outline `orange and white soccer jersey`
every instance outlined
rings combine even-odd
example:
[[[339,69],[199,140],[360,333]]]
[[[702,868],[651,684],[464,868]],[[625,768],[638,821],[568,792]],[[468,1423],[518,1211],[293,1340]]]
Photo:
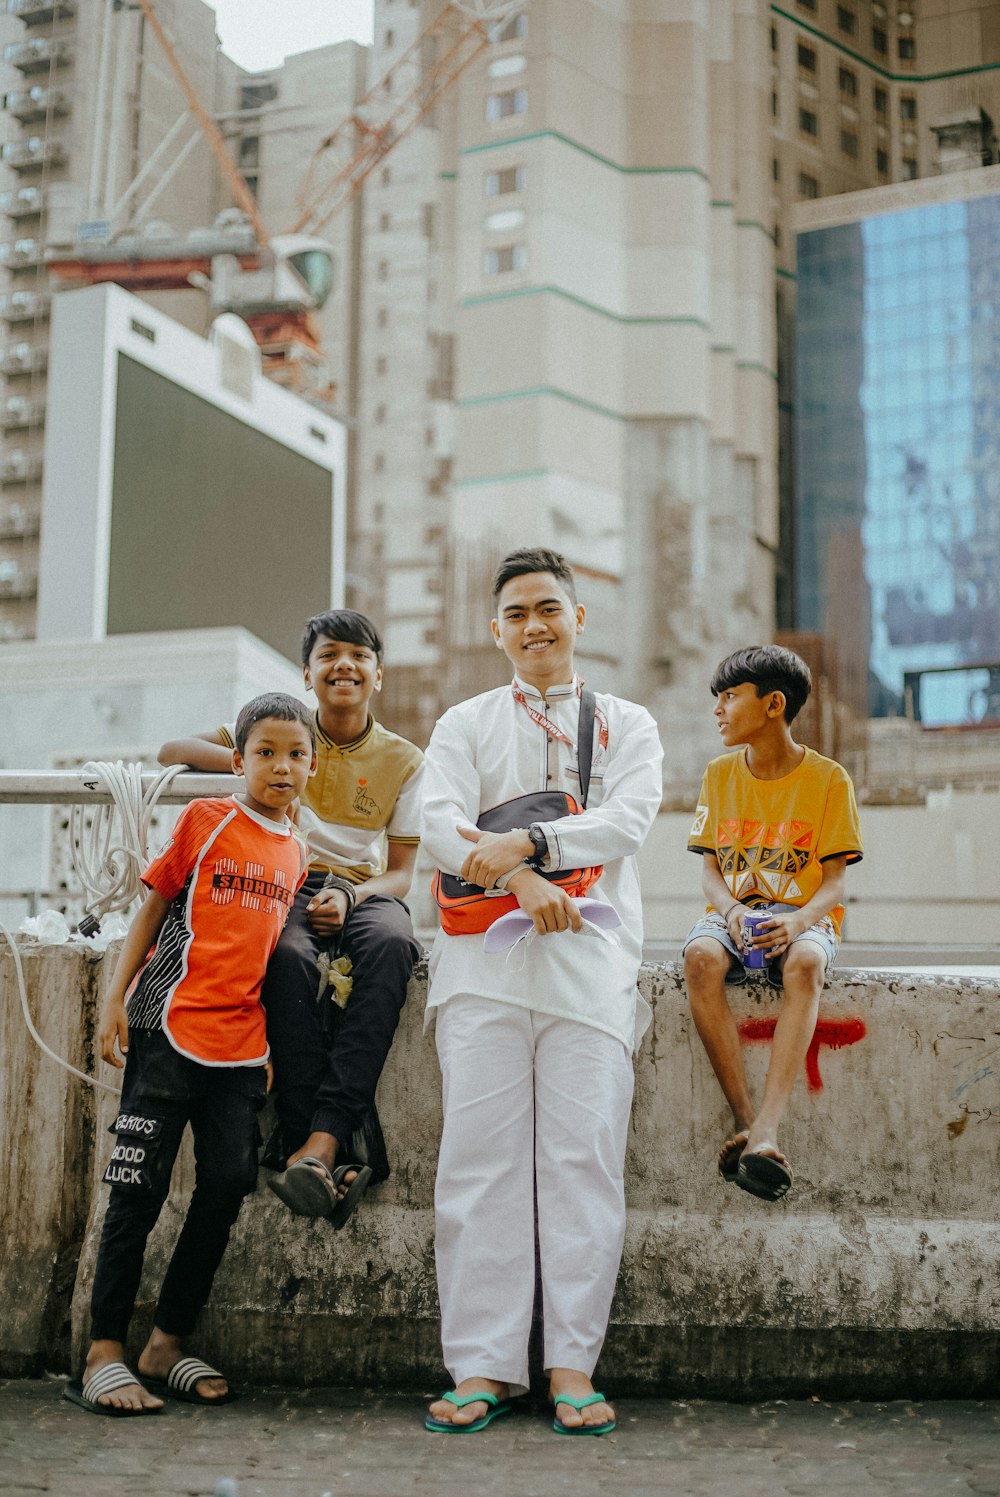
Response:
[[[823,861],[844,854],[849,865],[862,859],[863,848],[853,786],[847,772],[835,762],[806,747],[804,759],[791,773],[776,780],[759,780],[748,770],[745,748],[713,759],[706,769],[687,846],[695,853],[713,852],[734,899],[746,904],[781,903],[800,907],[808,903],[823,882]],[[845,910],[839,904],[829,913],[839,935]]]
[[[234,798],[193,801],[180,816],[169,840],[143,874],[143,883],[172,903],[154,951],[136,979],[126,1000],[130,1028],[162,1029],[179,1053],[202,1064],[225,1066],[263,1065],[268,1057],[264,1014],[259,998],[266,965],[284,925],[295,894],[306,875],[306,847],[289,823],[271,822]]]

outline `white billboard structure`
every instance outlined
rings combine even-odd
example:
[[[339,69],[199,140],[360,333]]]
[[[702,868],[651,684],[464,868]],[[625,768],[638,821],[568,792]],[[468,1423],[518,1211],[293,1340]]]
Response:
[[[37,633],[39,641],[100,640],[116,635],[241,626],[290,660],[296,660],[303,619],[343,601],[347,433],[342,423],[262,376],[254,339],[236,317],[223,316],[207,341],[115,285],[102,285],[59,295],[53,302],[47,401]]]

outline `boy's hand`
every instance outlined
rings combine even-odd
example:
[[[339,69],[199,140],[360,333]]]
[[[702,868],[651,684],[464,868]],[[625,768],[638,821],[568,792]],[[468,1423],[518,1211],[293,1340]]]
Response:
[[[754,948],[763,948],[769,957],[773,958],[784,954],[795,939],[809,928],[809,922],[803,919],[799,911],[772,915],[767,924],[758,926],[756,935],[751,943]]]
[[[724,918],[728,933],[739,951],[746,951],[746,946],[743,937],[742,919],[747,907],[741,904],[736,904]]]
[[[108,1002],[102,1013],[98,1035],[100,1057],[118,1069],[123,1068],[128,1050],[128,1021],[124,1001]],[[116,1053],[115,1045],[116,1040],[120,1054]]]
[[[310,924],[318,936],[338,934],[343,927],[349,911],[349,896],[340,888],[321,889],[308,903],[306,911]]]
[[[561,889],[532,870],[526,868],[512,878],[508,887],[515,896],[520,908],[531,917],[536,933],[543,935],[570,928],[577,933],[581,930],[583,922],[577,904]]]
[[[491,889],[498,878],[509,872],[535,851],[525,830],[514,830],[503,833],[494,833],[458,824],[457,830],[462,837],[476,845],[467,856],[460,871],[463,880]]]

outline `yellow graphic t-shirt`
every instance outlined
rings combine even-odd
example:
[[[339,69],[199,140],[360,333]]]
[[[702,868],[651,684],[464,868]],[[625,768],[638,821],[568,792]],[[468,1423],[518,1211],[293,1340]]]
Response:
[[[815,895],[823,880],[823,861],[844,854],[849,864],[861,861],[863,848],[853,786],[844,768],[807,747],[802,763],[788,775],[776,780],[755,779],[746,765],[746,749],[715,758],[706,769],[687,846],[696,854],[713,853],[734,899],[750,906],[774,902],[803,907]],[[839,904],[829,913],[839,937],[845,908]]]

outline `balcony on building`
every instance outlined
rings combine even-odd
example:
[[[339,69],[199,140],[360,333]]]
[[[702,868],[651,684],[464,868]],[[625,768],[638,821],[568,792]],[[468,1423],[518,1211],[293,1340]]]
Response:
[[[43,455],[41,451],[17,447],[6,449],[0,461],[0,481],[5,485],[20,484],[34,482],[41,478],[43,467]],[[11,512],[22,507],[11,505]]]
[[[27,237],[11,241],[0,242],[0,267],[14,270],[38,266],[44,263],[45,255],[45,246],[43,240]]]
[[[48,347],[43,344],[34,344],[24,340],[6,345],[0,345],[0,372],[7,376],[23,375],[43,372],[47,369]]]
[[[0,214],[13,219],[18,219],[34,216],[40,216],[45,207],[45,190],[36,186],[28,186],[0,192]]]
[[[0,318],[10,324],[44,321],[49,317],[51,302],[51,294],[47,292],[23,291],[19,290],[0,295]]]
[[[33,122],[68,114],[70,107],[70,95],[66,90],[57,88],[48,88],[41,85],[35,85],[29,88],[7,93],[4,98],[4,107],[7,112],[22,122]]]
[[[29,26],[71,18],[76,15],[77,7],[76,0],[7,0],[6,8],[8,14],[16,16]]]
[[[0,155],[5,164],[18,172],[62,167],[66,162],[66,153],[64,145],[61,141],[38,136],[34,136],[22,141],[9,142],[3,145]]]
[[[6,45],[3,50],[3,61],[26,75],[68,65],[73,61],[74,49],[69,37],[55,37],[35,37]]]
[[[37,595],[37,574],[34,570],[24,567],[20,563],[0,558],[0,599],[31,599]]]
[[[43,426],[45,418],[45,402],[41,400],[34,400],[24,396],[8,396],[0,405],[0,429],[7,431]]]
[[[11,540],[30,539],[36,537],[40,530],[40,513],[37,505],[14,503],[9,506],[6,514],[0,515],[0,540]]]

